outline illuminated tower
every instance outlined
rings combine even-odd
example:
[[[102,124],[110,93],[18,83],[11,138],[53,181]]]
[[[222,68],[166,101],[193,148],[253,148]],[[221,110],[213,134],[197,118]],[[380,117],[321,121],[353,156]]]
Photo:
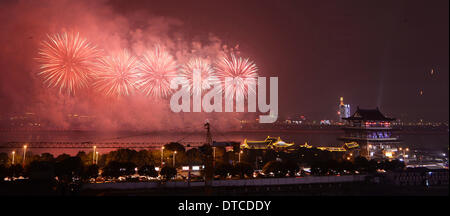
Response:
[[[342,128],[345,136],[338,138],[346,143],[351,142],[357,142],[361,148],[360,150],[360,154],[370,159],[378,156],[383,157],[382,152],[386,149],[390,149],[399,143],[398,137],[393,135],[394,130],[391,125],[391,122],[395,120],[394,118],[385,117],[378,108],[374,109],[362,109],[358,108],[352,116],[344,118],[348,123]]]
[[[338,120],[339,122],[343,122],[343,118],[347,118],[350,117],[350,105],[348,104],[344,104],[343,97],[340,97],[340,103],[338,109]]]

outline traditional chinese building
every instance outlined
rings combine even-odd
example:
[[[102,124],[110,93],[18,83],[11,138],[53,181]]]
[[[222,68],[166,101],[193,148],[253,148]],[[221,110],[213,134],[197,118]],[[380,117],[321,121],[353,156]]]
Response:
[[[345,142],[356,142],[361,147],[360,151],[360,155],[368,158],[379,157],[385,157],[393,152],[389,151],[399,143],[399,138],[392,135],[393,129],[390,123],[396,119],[392,118],[389,118],[383,115],[378,108],[374,109],[360,109],[359,106],[352,116],[343,119],[347,121],[347,124],[343,128],[345,135],[339,139]]]
[[[241,145],[241,149],[258,149],[262,150],[269,149],[277,149],[282,150],[280,149],[285,149],[294,145],[294,143],[288,143],[284,141],[279,137],[272,137],[268,136],[264,141],[250,141],[246,139],[245,138]]]

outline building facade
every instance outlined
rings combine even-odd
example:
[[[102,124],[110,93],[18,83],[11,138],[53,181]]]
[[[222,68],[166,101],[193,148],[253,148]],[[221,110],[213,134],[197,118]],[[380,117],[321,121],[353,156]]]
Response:
[[[339,138],[341,140],[345,142],[356,142],[360,147],[360,155],[369,158],[367,159],[378,158],[388,158],[393,157],[394,152],[391,150],[396,148],[397,144],[399,144],[399,139],[391,133],[394,131],[390,123],[396,119],[385,117],[378,108],[374,109],[360,109],[359,106],[353,115],[345,118],[346,124],[342,129],[344,130],[344,136]]]
[[[342,123],[344,120],[342,119],[350,117],[351,113],[350,106],[349,104],[344,104],[343,97],[340,97],[340,103],[338,109],[338,121]]]

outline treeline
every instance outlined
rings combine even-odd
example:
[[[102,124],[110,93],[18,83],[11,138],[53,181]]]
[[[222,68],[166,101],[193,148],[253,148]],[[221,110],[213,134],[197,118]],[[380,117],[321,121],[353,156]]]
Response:
[[[24,163],[20,156],[16,155],[15,162],[12,166],[11,155],[6,153],[0,153],[0,178],[24,176],[33,179],[57,179],[62,182],[85,181],[97,177],[99,173],[104,177],[115,178],[122,176],[129,176],[137,173],[143,176],[155,177],[159,175],[165,179],[171,179],[177,174],[176,169],[182,166],[204,165],[207,157],[214,157],[215,168],[214,173],[217,177],[222,178],[236,177],[243,178],[261,177],[274,176],[278,177],[293,176],[299,173],[305,175],[305,167],[310,168],[310,175],[340,175],[360,173],[372,173],[378,170],[394,171],[404,169],[404,163],[397,160],[387,161],[368,160],[362,157],[358,157],[347,160],[333,153],[313,148],[301,148],[288,152],[271,150],[248,150],[240,151],[239,146],[234,146],[233,151],[228,151],[223,147],[217,147],[213,150],[210,146],[205,145],[198,148],[191,148],[187,151],[184,146],[178,143],[168,143],[162,149],[146,150],[119,149],[105,154],[99,154],[97,159],[93,152],[80,152],[74,156],[63,154],[55,157],[47,152],[37,156],[28,151]],[[154,169],[163,165],[159,173]],[[255,174],[254,170],[263,170]]]
[[[99,172],[105,177],[115,177],[131,175],[136,173],[152,177],[158,176],[155,167],[160,167],[164,162],[164,165],[159,174],[164,177],[170,179],[176,174],[176,168],[186,164],[195,165],[199,165],[203,164],[203,158],[200,150],[205,148],[192,148],[186,151],[185,147],[177,142],[164,145],[164,149],[154,150],[142,150],[138,151],[131,149],[120,149],[104,154],[94,155],[93,151],[87,153],[83,151],[78,152],[74,157],[67,154],[62,154],[56,157],[49,153],[38,154],[34,154],[30,151],[26,152],[25,162],[20,154],[16,154],[13,163],[11,154],[0,152],[0,178],[11,177],[29,177],[32,179],[53,179],[57,177],[58,181],[72,181],[76,180],[85,181],[97,177]]]

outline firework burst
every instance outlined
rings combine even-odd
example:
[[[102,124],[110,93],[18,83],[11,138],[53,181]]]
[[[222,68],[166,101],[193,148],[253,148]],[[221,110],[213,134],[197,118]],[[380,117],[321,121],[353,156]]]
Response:
[[[180,76],[185,78],[186,82],[182,85],[190,91],[192,90],[192,94],[196,94],[197,95],[201,94],[202,90],[206,90],[212,88],[216,84],[220,84],[220,79],[216,75],[212,66],[208,61],[201,58],[193,58],[188,62],[184,65],[182,67],[180,71]],[[199,76],[200,78],[199,83],[194,83],[193,76]]]
[[[101,67],[95,81],[93,85],[95,89],[101,92],[107,96],[129,96],[134,91],[137,86],[136,82],[139,77],[138,68],[139,63],[137,59],[131,55],[128,51],[124,50],[124,51],[117,53],[114,55],[105,57],[101,59]]]
[[[43,41],[39,50],[37,60],[40,64],[40,71],[38,74],[49,87],[55,87],[59,89],[59,91],[69,94],[74,94],[78,90],[87,87],[94,76],[94,73],[99,56],[99,52],[96,47],[89,43],[86,38],[80,37],[79,33],[61,33],[63,34],[48,35],[46,40]]]
[[[242,99],[242,97],[247,97],[248,93],[252,94],[256,93],[255,89],[250,85],[252,82],[256,83],[258,75],[256,65],[247,58],[236,57],[233,53],[228,56],[224,56],[219,59],[216,64],[218,75],[221,79],[224,84],[226,94],[236,95],[237,99]],[[233,81],[230,83],[225,83],[225,77],[233,78]]]
[[[141,59],[141,63],[139,67],[139,79],[137,82],[139,89],[147,96],[151,96],[157,98],[166,98],[172,91],[170,87],[170,80],[176,76],[177,68],[176,62],[170,54],[159,47],[156,47],[153,51],[148,51],[143,55]]]

